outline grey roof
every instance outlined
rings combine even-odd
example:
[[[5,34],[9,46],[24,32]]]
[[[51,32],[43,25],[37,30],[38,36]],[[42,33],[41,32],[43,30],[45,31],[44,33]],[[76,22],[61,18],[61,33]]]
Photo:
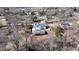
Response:
[[[33,25],[33,29],[34,28],[37,30],[44,30],[46,28],[46,24],[44,23],[36,23]]]
[[[0,19],[5,19],[5,16],[0,16]]]

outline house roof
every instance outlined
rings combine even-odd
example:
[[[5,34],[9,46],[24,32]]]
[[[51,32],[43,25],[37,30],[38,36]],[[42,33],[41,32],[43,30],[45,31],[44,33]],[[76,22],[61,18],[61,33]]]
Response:
[[[0,16],[0,19],[5,19],[5,16]]]
[[[33,29],[34,28],[37,30],[44,30],[46,27],[46,23],[36,23],[33,25]]]
[[[54,22],[58,22],[60,20],[53,19],[49,19],[45,22],[49,23]]]

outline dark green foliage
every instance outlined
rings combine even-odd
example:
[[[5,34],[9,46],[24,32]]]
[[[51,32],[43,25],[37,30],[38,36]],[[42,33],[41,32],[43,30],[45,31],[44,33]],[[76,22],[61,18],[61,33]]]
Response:
[[[55,29],[55,33],[56,37],[62,37],[64,32],[64,29],[59,26],[56,28]]]
[[[32,12],[31,15],[35,15],[35,12]]]
[[[41,11],[43,12],[39,12],[40,16],[42,16],[46,14],[45,11]]]

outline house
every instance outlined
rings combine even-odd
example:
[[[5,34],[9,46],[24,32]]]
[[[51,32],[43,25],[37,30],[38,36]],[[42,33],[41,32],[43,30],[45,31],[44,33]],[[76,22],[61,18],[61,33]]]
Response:
[[[79,13],[73,13],[73,15],[79,19]]]
[[[8,23],[5,17],[4,16],[0,16],[0,27],[1,27],[7,26],[7,22]]]
[[[45,16],[41,16],[37,18],[40,20],[46,20],[47,22],[47,17]]]
[[[62,27],[64,29],[66,29],[72,26],[72,23],[68,22],[63,22],[59,24],[61,28]]]
[[[59,20],[53,19],[49,19],[45,22],[47,23],[49,27],[55,27],[59,26],[59,22],[60,24]]]
[[[77,24],[79,24],[79,21],[77,21]]]
[[[43,21],[35,23],[34,22],[32,30],[32,34],[46,34],[46,28],[47,24]]]

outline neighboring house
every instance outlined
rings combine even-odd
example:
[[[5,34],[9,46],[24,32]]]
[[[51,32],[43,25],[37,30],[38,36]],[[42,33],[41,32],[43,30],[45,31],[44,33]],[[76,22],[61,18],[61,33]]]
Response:
[[[63,22],[59,24],[61,28],[62,27],[64,29],[70,28],[69,27],[73,24],[68,22],[67,22]]]
[[[41,16],[37,18],[40,20],[46,20],[47,22],[47,17],[45,16]]]
[[[34,21],[43,21],[43,20],[47,21],[47,17],[45,16],[40,16],[34,15]]]
[[[5,17],[4,16],[0,16],[0,25],[1,27],[6,26],[7,26],[7,21]]]
[[[74,13],[73,15],[79,19],[79,13]]]
[[[55,27],[59,25],[59,20],[51,19],[50,19],[46,21],[49,27]]]
[[[79,24],[79,21],[77,21],[77,24]]]
[[[32,33],[33,34],[46,34],[46,28],[47,24],[46,23],[42,21],[43,22],[35,23],[33,24]]]

